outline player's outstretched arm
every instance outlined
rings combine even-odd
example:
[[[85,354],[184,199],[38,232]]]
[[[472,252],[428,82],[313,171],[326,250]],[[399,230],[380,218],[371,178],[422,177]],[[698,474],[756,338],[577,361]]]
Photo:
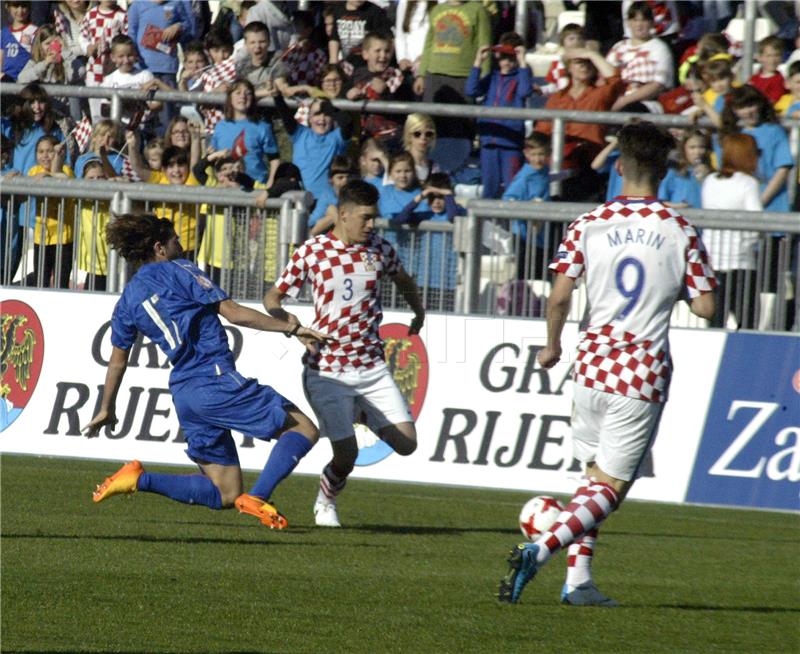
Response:
[[[547,322],[547,344],[539,353],[537,358],[542,368],[552,368],[560,359],[562,350],[561,345],[561,336],[569,311],[572,292],[575,286],[575,280],[559,272],[555,278],[547,304],[546,318]]]
[[[716,309],[716,303],[715,294],[713,291],[703,293],[690,301],[690,308],[693,314],[710,321],[714,316]]]
[[[238,326],[248,327],[262,331],[273,332],[278,332],[304,339],[309,339],[320,342],[331,340],[329,336],[315,330],[301,326],[299,322],[292,323],[287,320],[278,319],[237,303],[227,298],[219,304],[219,313],[229,322]]]
[[[106,376],[100,409],[91,421],[82,430],[87,438],[92,438],[98,436],[101,427],[107,425],[114,425],[117,421],[115,410],[116,398],[123,378],[127,368],[129,351],[113,346]]]
[[[419,333],[424,323],[425,313],[415,280],[403,269],[402,269],[392,277],[392,280],[408,304],[415,314],[409,327],[409,335],[414,335]]]
[[[286,321],[292,324],[299,324],[300,322],[297,316],[285,310],[282,305],[282,301],[285,296],[277,287],[273,286],[265,293],[263,300],[263,304],[268,314],[274,318]]]

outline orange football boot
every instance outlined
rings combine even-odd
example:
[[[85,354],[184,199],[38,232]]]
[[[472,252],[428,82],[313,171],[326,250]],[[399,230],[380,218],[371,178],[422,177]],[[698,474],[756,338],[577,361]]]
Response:
[[[288,522],[284,516],[271,504],[255,496],[243,493],[235,501],[235,507],[241,513],[246,513],[259,518],[262,524],[273,529],[283,529],[288,526]]]
[[[97,488],[93,493],[93,502],[99,502],[114,495],[123,493],[128,494],[136,492],[138,479],[144,470],[141,464],[137,459],[125,464],[115,473],[111,476],[106,478]]]

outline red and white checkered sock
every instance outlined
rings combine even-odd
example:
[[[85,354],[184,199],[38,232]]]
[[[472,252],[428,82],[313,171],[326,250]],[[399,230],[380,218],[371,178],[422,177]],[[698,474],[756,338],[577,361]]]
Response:
[[[320,477],[320,486],[316,502],[331,504],[335,503],[336,497],[344,488],[348,477],[336,473],[331,462],[324,469]]]
[[[569,545],[567,556],[567,571],[565,583],[571,588],[590,585],[592,582],[592,560],[594,547],[597,539],[598,532],[598,528],[593,528],[586,533],[583,537]]]
[[[600,482],[593,482],[586,487],[579,489],[568,505],[548,532],[544,533],[536,542],[539,547],[537,558],[537,564],[542,565],[555,553],[579,539],[599,524],[615,510],[619,503],[619,498],[616,492],[610,485]]]

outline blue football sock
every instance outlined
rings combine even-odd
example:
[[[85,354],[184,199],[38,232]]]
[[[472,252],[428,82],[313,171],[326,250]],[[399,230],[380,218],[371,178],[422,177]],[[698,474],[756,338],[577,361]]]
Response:
[[[312,444],[305,436],[298,432],[291,431],[283,434],[274,445],[267,462],[258,479],[252,488],[249,494],[268,500],[276,487],[285,477],[289,475],[299,462],[312,448]]]
[[[201,474],[185,475],[175,475],[143,472],[138,479],[137,488],[140,491],[156,493],[180,502],[190,504],[200,504],[216,510],[222,509],[221,497],[218,489],[209,478]]]

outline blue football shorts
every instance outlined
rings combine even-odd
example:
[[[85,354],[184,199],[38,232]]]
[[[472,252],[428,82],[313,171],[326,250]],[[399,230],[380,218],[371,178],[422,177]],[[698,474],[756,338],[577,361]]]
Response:
[[[188,445],[186,452],[191,459],[198,463],[214,463],[224,465],[238,465],[239,461],[231,430],[259,439],[268,440],[280,432],[286,420],[287,412],[294,404],[270,387],[259,383],[256,379],[244,377],[234,370],[218,376],[194,378],[172,385],[171,390],[179,421]]]

